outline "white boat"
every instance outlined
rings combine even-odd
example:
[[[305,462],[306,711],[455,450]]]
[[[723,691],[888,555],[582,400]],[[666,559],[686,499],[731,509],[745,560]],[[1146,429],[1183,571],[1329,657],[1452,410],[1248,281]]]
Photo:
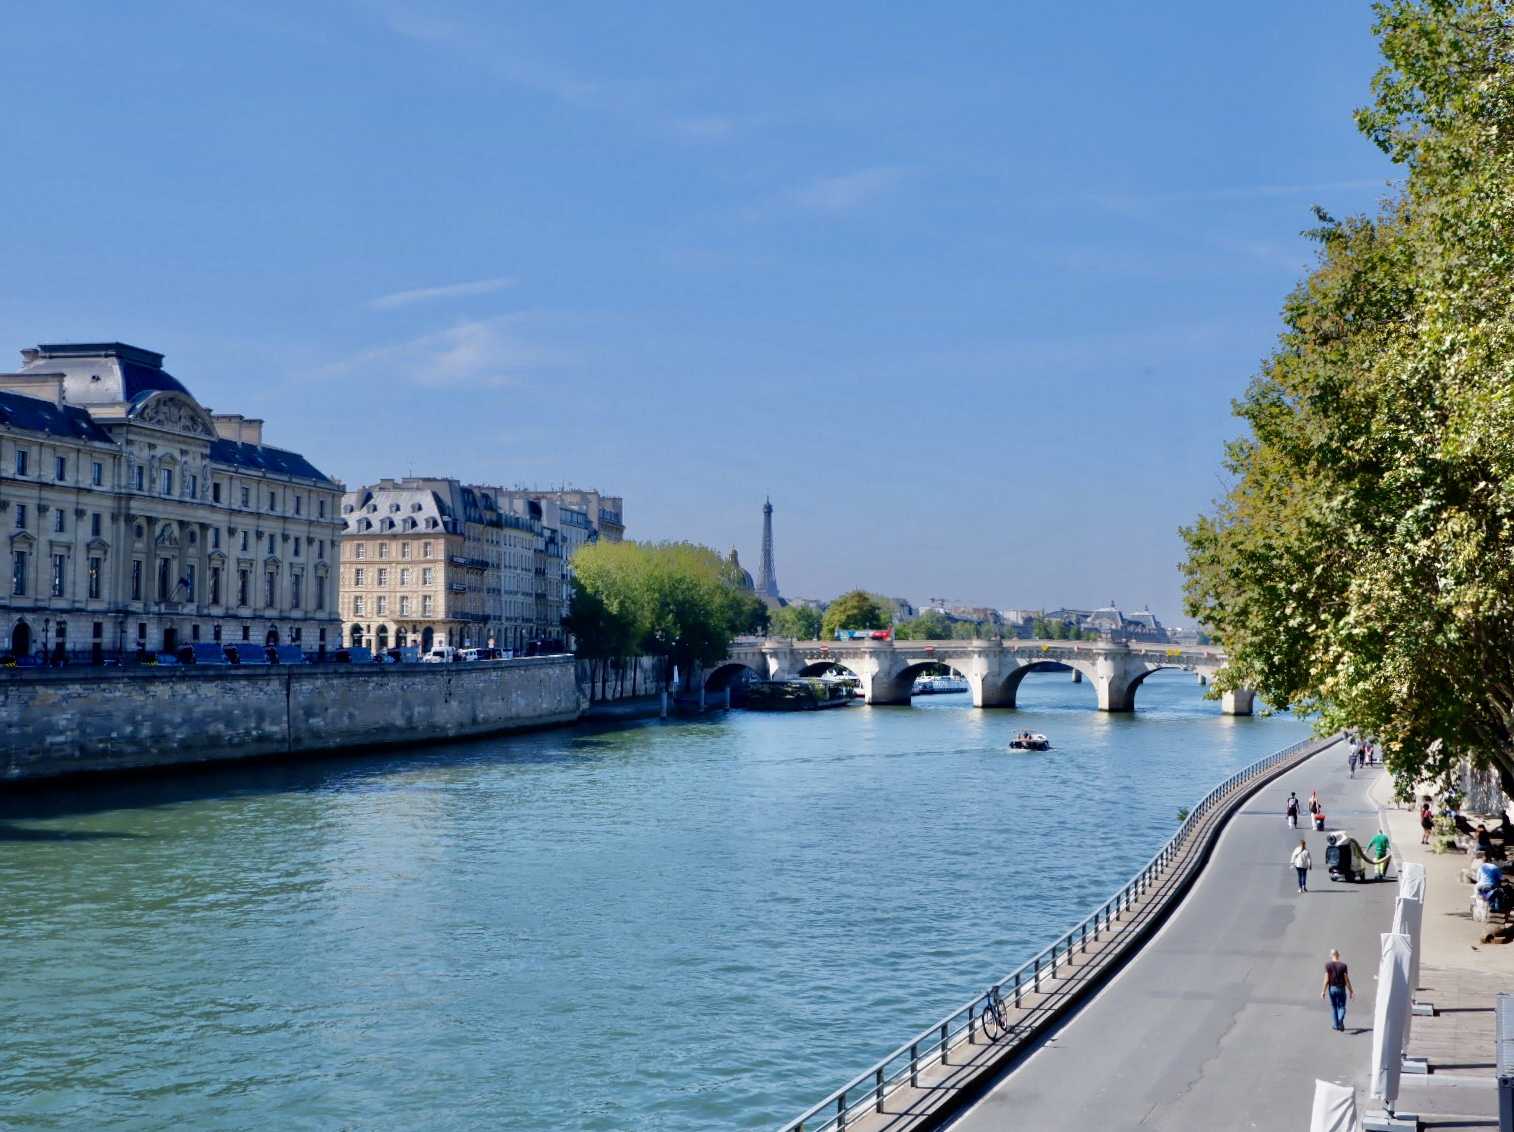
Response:
[[[964,693],[969,690],[968,682],[964,677],[949,674],[924,676],[915,681],[912,691],[913,695]]]
[[[1010,742],[1009,747],[1014,750],[1039,751],[1049,750],[1051,745],[1048,738],[1044,734],[1026,732],[1018,735]]]

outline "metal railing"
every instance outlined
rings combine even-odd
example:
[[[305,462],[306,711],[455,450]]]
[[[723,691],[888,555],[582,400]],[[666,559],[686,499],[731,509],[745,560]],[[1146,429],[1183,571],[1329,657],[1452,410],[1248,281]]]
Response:
[[[931,1064],[946,1064],[952,1050],[962,1044],[991,1043],[981,1021],[986,1006],[998,996],[1005,1006],[1021,1007],[1025,995],[1040,991],[1043,983],[1057,979],[1059,970],[1080,965],[1077,956],[1086,954],[1088,943],[1109,934],[1124,912],[1158,883],[1162,873],[1179,855],[1211,813],[1239,789],[1310,747],[1322,747],[1335,740],[1311,738],[1294,744],[1245,767],[1214,787],[1196,804],[1172,838],[1117,892],[1051,945],[938,1022],[920,1032],[884,1058],[796,1118],[781,1124],[779,1132],[841,1132],[852,1119],[869,1110],[882,1112],[888,1095],[904,1085],[917,1086],[921,1070]]]

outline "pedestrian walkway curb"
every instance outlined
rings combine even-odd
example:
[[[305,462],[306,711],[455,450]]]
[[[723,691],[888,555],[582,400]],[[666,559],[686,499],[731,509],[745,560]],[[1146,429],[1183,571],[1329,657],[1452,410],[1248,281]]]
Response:
[[[1336,736],[1297,745],[1269,758],[1278,760],[1252,775],[1255,764],[1222,785],[1223,791],[1204,799],[1208,807],[1187,830],[1181,842],[1172,842],[1119,894],[1051,949],[1047,966],[1041,959],[995,987],[1008,1009],[1008,1034],[993,1041],[973,1014],[987,999],[984,995],[966,1008],[966,1023],[953,1031],[952,1022],[963,1018],[960,1010],[803,1115],[780,1126],[782,1132],[923,1132],[940,1128],[983,1094],[1040,1044],[1041,1038],[1067,1020],[1135,956],[1181,902],[1208,860],[1229,819],[1259,790],[1339,740]]]

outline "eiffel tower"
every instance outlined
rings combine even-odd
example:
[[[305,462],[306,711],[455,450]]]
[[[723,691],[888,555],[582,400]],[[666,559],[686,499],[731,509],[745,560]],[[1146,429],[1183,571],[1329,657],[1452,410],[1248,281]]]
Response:
[[[780,593],[775,571],[772,523],[773,507],[769,498],[765,501],[763,509],[763,530],[762,549],[759,576],[756,591],[758,596],[776,603],[781,601]]]

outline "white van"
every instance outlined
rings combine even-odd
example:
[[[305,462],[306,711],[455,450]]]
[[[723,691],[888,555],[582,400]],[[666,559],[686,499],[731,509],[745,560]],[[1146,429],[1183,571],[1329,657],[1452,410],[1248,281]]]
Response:
[[[455,647],[444,645],[435,645],[422,659],[422,663],[449,663],[456,660],[458,651]]]
[[[463,662],[477,662],[480,658],[480,649],[471,647],[459,650],[456,659]]]

